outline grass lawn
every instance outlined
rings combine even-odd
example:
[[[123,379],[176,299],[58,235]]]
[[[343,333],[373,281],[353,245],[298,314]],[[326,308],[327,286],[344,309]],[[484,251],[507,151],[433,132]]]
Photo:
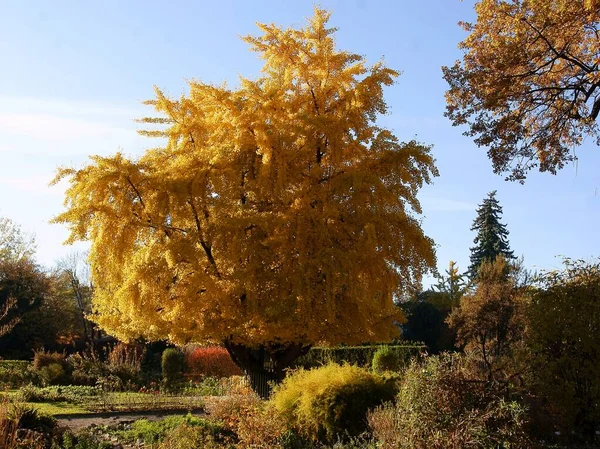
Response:
[[[85,413],[111,411],[133,411],[156,410],[188,410],[202,408],[205,400],[199,396],[159,394],[151,394],[135,392],[112,392],[96,396],[83,396],[72,402],[61,401],[33,402],[24,402],[24,406],[35,408],[44,413],[52,415],[57,414]],[[5,394],[12,400],[17,400],[19,389],[12,389],[0,394],[0,400]]]
[[[190,396],[140,393],[134,392],[116,392],[105,395],[91,398],[82,405],[93,411],[115,410],[139,410],[150,409],[155,410],[164,409],[168,410],[177,409],[183,410],[201,408],[204,404],[203,398],[198,396]]]

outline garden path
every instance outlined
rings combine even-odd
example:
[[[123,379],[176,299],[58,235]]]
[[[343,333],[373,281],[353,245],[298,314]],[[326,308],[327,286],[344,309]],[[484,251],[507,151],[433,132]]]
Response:
[[[55,415],[59,426],[66,427],[75,432],[87,428],[98,426],[116,426],[120,424],[126,424],[137,420],[144,419],[151,421],[159,420],[167,416],[181,415],[185,415],[189,412],[178,410],[166,410],[162,411],[146,411],[124,412],[110,412],[94,413],[71,415]],[[190,413],[196,416],[204,416],[203,410],[192,410]]]

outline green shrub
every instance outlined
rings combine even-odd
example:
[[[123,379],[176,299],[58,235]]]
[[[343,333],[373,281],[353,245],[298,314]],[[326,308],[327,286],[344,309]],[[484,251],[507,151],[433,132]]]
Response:
[[[96,353],[92,352],[93,353],[79,353],[70,355],[67,360],[73,366],[72,379],[74,384],[79,385],[85,385],[92,386],[97,384],[98,380],[108,374],[107,368]]]
[[[369,424],[375,437],[383,447],[392,447],[401,449],[458,448],[468,447],[473,449],[512,448],[528,448],[530,443],[525,432],[525,409],[517,402],[503,399],[493,385],[485,382],[480,382],[469,377],[469,359],[465,356],[444,354],[439,356],[432,356],[421,362],[414,361],[404,374],[395,406],[391,405],[379,408],[369,414]]]
[[[71,381],[71,374],[74,368],[66,359],[64,354],[53,352],[55,353],[40,351],[34,352],[34,358],[32,366],[33,371],[39,376],[44,385],[68,385]]]
[[[183,381],[184,361],[182,352],[174,348],[167,348],[162,355],[161,363],[163,380],[163,384],[166,389],[171,390],[177,387]]]
[[[151,421],[144,419],[133,422],[131,429],[117,432],[117,436],[125,443],[131,443],[141,441],[149,446],[163,441],[177,428],[183,425],[202,430],[203,435],[211,435],[216,441],[230,435],[222,425],[187,414],[186,416],[171,416],[159,421]]]
[[[400,362],[399,357],[397,352],[393,350],[390,346],[385,345],[377,349],[373,356],[372,363],[372,368],[375,372],[382,373],[388,371],[398,371],[400,367]]]
[[[57,363],[53,363],[43,367],[38,371],[38,375],[43,385],[66,385],[70,383],[70,377],[65,371],[62,365]]]
[[[158,447],[158,449],[188,449],[192,448],[215,449],[222,449],[235,447],[231,445],[233,435],[220,426],[214,425],[207,421],[202,421],[202,425],[190,423],[182,423],[169,432],[165,439]]]
[[[368,410],[394,398],[396,389],[394,383],[386,382],[382,377],[372,373],[365,369],[347,364],[341,365],[331,363],[320,368],[309,370],[299,370],[288,376],[274,391],[272,402],[290,426],[313,439],[330,443],[342,438],[359,435],[366,429],[366,415]]]

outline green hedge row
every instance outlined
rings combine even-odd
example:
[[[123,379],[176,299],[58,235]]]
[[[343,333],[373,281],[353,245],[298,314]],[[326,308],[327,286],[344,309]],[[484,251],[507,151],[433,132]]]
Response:
[[[307,354],[296,360],[295,366],[308,369],[320,366],[332,361],[342,365],[345,362],[354,365],[366,368],[370,368],[374,353],[383,345],[366,345],[362,346],[351,346],[327,348],[325,347],[312,347]],[[428,348],[424,345],[386,345],[392,350],[397,353],[401,366],[408,365],[411,359],[422,355]]]
[[[27,369],[27,368],[30,363],[29,361],[25,360],[0,360],[0,369],[4,368],[9,369],[18,369],[16,368],[23,369]]]

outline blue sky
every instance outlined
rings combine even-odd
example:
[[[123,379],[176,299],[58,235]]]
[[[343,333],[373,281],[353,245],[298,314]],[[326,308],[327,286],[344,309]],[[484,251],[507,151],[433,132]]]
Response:
[[[112,154],[119,150],[134,157],[155,143],[137,135],[134,120],[146,114],[141,101],[153,97],[153,84],[175,97],[186,91],[186,80],[193,78],[236,85],[238,76],[255,77],[262,66],[256,54],[249,52],[239,36],[258,33],[255,22],[272,22],[286,26],[301,26],[312,13],[313,1],[148,1],[54,1],[3,2],[0,11],[0,214],[20,223],[26,231],[37,234],[39,263],[49,267],[73,248],[60,245],[67,235],[65,228],[47,222],[62,209],[64,186],[47,187],[58,165],[83,165],[90,154]],[[438,266],[443,270],[451,259],[457,261],[461,269],[466,269],[474,235],[470,230],[477,206],[490,190],[497,190],[515,255],[523,255],[529,268],[553,268],[561,265],[557,255],[587,259],[600,254],[597,230],[600,217],[600,150],[591,140],[575,150],[580,159],[578,166],[569,166],[556,176],[532,173],[524,185],[506,182],[502,177],[493,174],[485,149],[478,148],[443,116],[445,86],[440,67],[461,58],[456,44],[467,35],[456,25],[459,20],[474,20],[473,1],[443,0],[419,2],[360,0],[332,1],[319,2],[333,13],[331,24],[339,28],[336,38],[339,48],[361,54],[373,63],[383,57],[388,66],[403,72],[397,83],[385,91],[391,114],[381,118],[381,123],[394,130],[398,138],[432,144],[441,176],[419,194],[424,209],[423,228],[437,243]]]

